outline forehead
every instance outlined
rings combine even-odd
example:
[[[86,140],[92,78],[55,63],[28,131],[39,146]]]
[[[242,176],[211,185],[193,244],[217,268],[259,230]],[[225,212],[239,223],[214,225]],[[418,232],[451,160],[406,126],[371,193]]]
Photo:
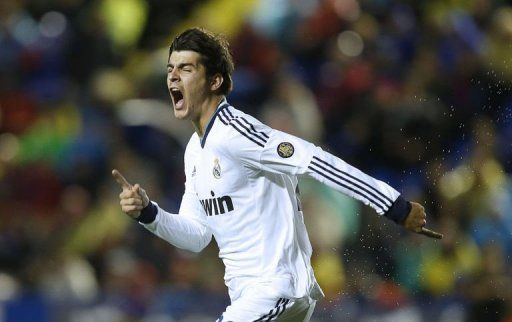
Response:
[[[200,54],[194,51],[188,50],[185,50],[181,51],[173,51],[169,57],[168,63],[174,65],[182,64],[186,63],[187,64],[193,64],[197,66],[199,65],[201,56],[200,55]]]

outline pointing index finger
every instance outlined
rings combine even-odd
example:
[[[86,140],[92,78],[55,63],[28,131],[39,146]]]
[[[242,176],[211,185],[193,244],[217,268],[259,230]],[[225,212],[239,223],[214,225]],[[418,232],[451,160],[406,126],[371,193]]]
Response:
[[[131,189],[132,186],[117,169],[113,169],[112,171],[112,175],[118,184],[124,189]]]

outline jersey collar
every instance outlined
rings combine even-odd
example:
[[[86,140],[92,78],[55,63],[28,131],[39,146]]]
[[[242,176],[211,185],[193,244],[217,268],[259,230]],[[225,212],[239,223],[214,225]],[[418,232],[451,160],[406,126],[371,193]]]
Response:
[[[229,106],[225,97],[220,101],[220,102],[215,112],[211,117],[208,123],[203,136],[201,139],[201,146],[203,149],[206,142],[207,137],[212,127],[217,116],[220,111],[228,106]]]

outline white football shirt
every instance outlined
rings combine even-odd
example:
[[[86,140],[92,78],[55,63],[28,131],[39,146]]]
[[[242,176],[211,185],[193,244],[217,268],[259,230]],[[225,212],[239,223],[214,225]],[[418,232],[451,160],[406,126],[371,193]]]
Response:
[[[271,128],[228,104],[224,98],[212,117],[202,138],[194,132],[185,150],[185,170],[186,176],[185,191],[178,215],[169,213],[152,203],[156,216],[144,227],[177,247],[193,251],[201,251],[214,236],[219,248],[219,255],[225,266],[225,282],[232,300],[237,299],[246,286],[256,283],[270,284],[278,296],[292,298],[308,296],[318,299],[322,293],[315,279],[310,262],[312,249],[306,229],[298,195],[298,176],[309,176],[372,207],[380,214],[385,214],[396,221],[401,221],[408,213],[406,202],[397,191],[385,183],[367,175],[331,154],[312,144],[299,138]]]

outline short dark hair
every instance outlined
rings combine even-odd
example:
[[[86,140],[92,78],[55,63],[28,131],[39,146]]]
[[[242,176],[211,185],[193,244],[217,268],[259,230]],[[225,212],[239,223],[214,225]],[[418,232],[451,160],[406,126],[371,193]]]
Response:
[[[169,50],[169,56],[175,51],[189,50],[197,52],[201,55],[201,62],[205,67],[207,77],[211,77],[218,73],[223,76],[223,83],[216,93],[226,95],[231,91],[233,86],[232,81],[232,75],[234,68],[233,60],[229,50],[229,45],[226,39],[205,29],[196,27],[184,31],[173,40]]]

